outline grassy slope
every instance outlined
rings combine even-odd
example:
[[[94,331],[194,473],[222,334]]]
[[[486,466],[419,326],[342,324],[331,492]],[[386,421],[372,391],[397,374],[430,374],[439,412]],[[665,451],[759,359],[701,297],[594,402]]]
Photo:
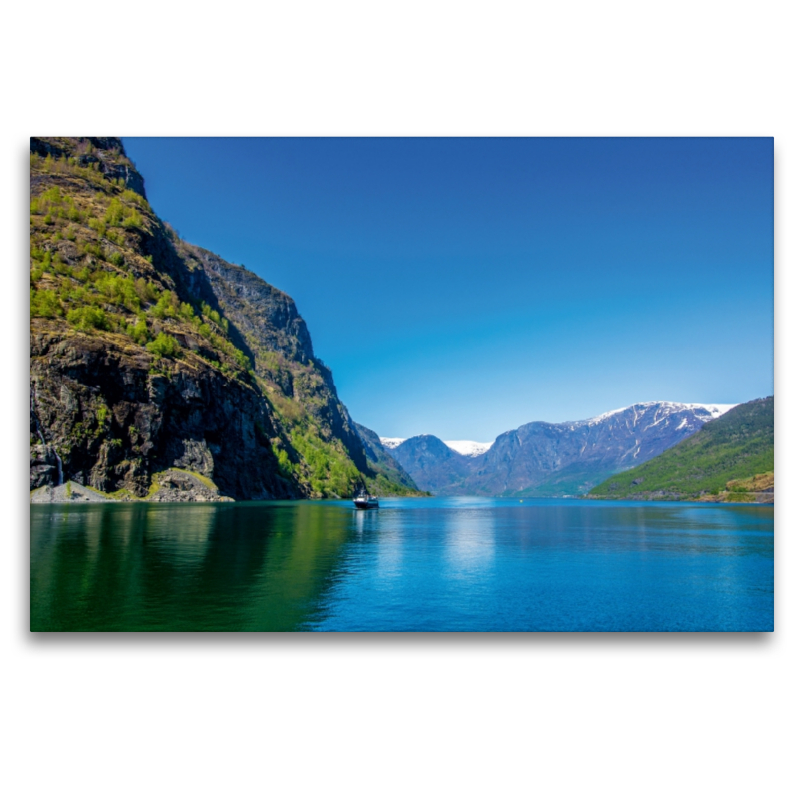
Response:
[[[704,493],[722,492],[730,481],[742,480],[774,470],[774,397],[768,397],[737,406],[726,414],[709,422],[699,431],[645,464],[613,476],[589,492],[590,497],[611,499],[661,497],[692,498]]]

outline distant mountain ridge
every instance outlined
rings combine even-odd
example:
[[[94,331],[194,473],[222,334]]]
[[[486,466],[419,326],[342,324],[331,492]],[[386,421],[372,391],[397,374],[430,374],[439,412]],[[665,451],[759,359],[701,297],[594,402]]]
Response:
[[[466,455],[431,434],[404,439],[381,439],[383,444],[421,489],[444,495],[465,494],[500,496],[557,496],[582,494],[615,473],[647,461],[700,429],[706,422],[719,417],[735,406],[729,405],[655,401],[635,404],[584,420],[559,423],[532,422],[500,435],[487,449],[474,455]]]
[[[483,454],[492,446],[493,442],[489,442],[483,443],[470,440],[448,440],[443,443],[454,451],[462,455],[473,457]],[[399,438],[392,438],[380,437],[380,442],[384,448],[391,450],[403,443],[407,439]]]
[[[754,500],[756,494],[765,494],[768,502],[774,498],[772,482],[768,478],[774,471],[774,397],[767,397],[736,406],[728,413],[711,421],[699,431],[640,466],[615,475],[590,491],[590,497],[609,499],[698,499],[725,493],[753,495],[742,499]]]

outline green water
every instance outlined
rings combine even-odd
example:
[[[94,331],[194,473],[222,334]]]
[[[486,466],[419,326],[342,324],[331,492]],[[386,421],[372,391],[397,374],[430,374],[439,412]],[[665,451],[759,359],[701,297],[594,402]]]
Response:
[[[340,508],[322,503],[274,503],[266,504],[215,504],[56,506],[31,508],[31,630],[148,630],[295,630],[312,612],[331,580],[349,528]]]

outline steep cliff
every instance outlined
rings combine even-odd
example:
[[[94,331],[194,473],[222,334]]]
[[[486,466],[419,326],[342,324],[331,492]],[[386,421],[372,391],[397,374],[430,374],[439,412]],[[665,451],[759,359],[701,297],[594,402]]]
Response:
[[[427,494],[420,491],[411,477],[396,460],[383,446],[377,433],[355,422],[356,429],[363,443],[367,460],[367,487],[371,493],[378,494],[412,495]]]
[[[364,485],[372,473],[355,425],[338,397],[330,371],[314,354],[309,332],[292,299],[248,271],[183,241],[153,213],[145,196],[143,179],[127,157],[118,138],[31,138],[31,340],[30,347],[31,489],[73,481],[119,497],[144,498],[158,491],[158,475],[175,467],[213,481],[222,494],[238,499],[343,496]]]

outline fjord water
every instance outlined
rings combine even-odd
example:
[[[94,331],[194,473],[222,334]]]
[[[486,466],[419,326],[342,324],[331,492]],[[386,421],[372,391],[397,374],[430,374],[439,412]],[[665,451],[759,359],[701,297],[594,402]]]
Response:
[[[383,499],[380,510],[356,511],[348,500],[223,504],[119,504],[31,506],[31,630],[258,631],[314,630],[367,631],[767,631],[773,629],[773,508],[768,506],[469,498]]]

